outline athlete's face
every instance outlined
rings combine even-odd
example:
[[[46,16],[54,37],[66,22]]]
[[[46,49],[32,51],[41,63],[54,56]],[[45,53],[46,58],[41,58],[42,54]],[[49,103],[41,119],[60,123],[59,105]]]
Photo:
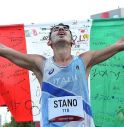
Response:
[[[58,43],[64,43],[65,42],[71,44],[73,43],[72,37],[71,33],[69,29],[66,25],[64,26],[58,25],[54,27],[53,27],[51,32],[51,36],[49,42],[48,41],[49,45],[50,45]]]

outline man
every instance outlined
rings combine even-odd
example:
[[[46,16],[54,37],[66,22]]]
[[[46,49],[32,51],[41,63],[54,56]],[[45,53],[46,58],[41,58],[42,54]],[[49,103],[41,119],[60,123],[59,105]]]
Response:
[[[40,84],[42,84],[41,111],[42,111],[41,116],[41,126],[44,127],[94,127],[94,125],[89,98],[88,88],[87,81],[90,70],[93,65],[100,63],[111,57],[115,54],[119,52],[124,50],[124,36],[115,43],[108,47],[101,50],[95,51],[89,51],[79,55],[80,56],[71,56],[71,48],[74,43],[71,32],[68,25],[58,24],[52,28],[49,35],[49,39],[48,44],[53,50],[54,56],[48,59],[44,57],[39,55],[35,55],[23,54],[8,47],[4,45],[0,44],[0,56],[6,58],[15,64],[21,67],[33,71],[36,76]]]

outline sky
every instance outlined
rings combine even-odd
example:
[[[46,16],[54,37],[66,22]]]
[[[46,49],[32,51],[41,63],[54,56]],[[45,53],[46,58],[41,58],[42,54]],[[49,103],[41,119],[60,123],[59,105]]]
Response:
[[[58,22],[67,21],[78,20],[82,20],[89,19],[91,15],[119,8],[124,8],[124,4],[123,0],[0,0],[0,25],[20,24],[29,24],[34,23],[38,24],[41,23],[41,24]],[[9,121],[9,120],[8,116],[10,116],[9,113],[7,115],[7,111],[6,108],[0,108],[0,115],[4,116],[2,121]]]
[[[0,25],[17,24],[22,23],[26,24],[37,23],[46,23],[67,21],[74,20],[82,20],[89,19],[90,17],[90,15],[106,11],[116,9],[117,9],[119,5],[120,8],[124,7],[124,3],[123,0],[0,0]]]

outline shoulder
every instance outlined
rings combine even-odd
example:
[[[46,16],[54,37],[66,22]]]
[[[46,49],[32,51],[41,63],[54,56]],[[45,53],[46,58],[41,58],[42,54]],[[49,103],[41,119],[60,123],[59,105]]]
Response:
[[[79,55],[80,58],[83,59],[84,63],[86,67],[92,66],[92,60],[94,55],[94,51],[88,51]]]
[[[32,58],[32,62],[33,61],[36,63],[40,63],[46,60],[46,58],[44,56],[35,54],[27,54],[27,55],[31,60]]]
[[[38,68],[36,69],[41,69],[43,64],[46,59],[44,56],[35,54],[28,54],[28,56],[31,60],[32,59],[34,65],[33,65],[35,69]]]
[[[87,80],[90,73],[91,67],[92,69],[94,59],[95,51],[88,51],[79,55],[80,58],[83,59],[85,65],[86,71]]]

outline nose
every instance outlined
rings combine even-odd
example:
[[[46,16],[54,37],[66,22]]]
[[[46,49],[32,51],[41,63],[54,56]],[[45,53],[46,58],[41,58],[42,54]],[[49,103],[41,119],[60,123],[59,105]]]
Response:
[[[59,27],[59,31],[64,31],[64,28],[63,27]]]

